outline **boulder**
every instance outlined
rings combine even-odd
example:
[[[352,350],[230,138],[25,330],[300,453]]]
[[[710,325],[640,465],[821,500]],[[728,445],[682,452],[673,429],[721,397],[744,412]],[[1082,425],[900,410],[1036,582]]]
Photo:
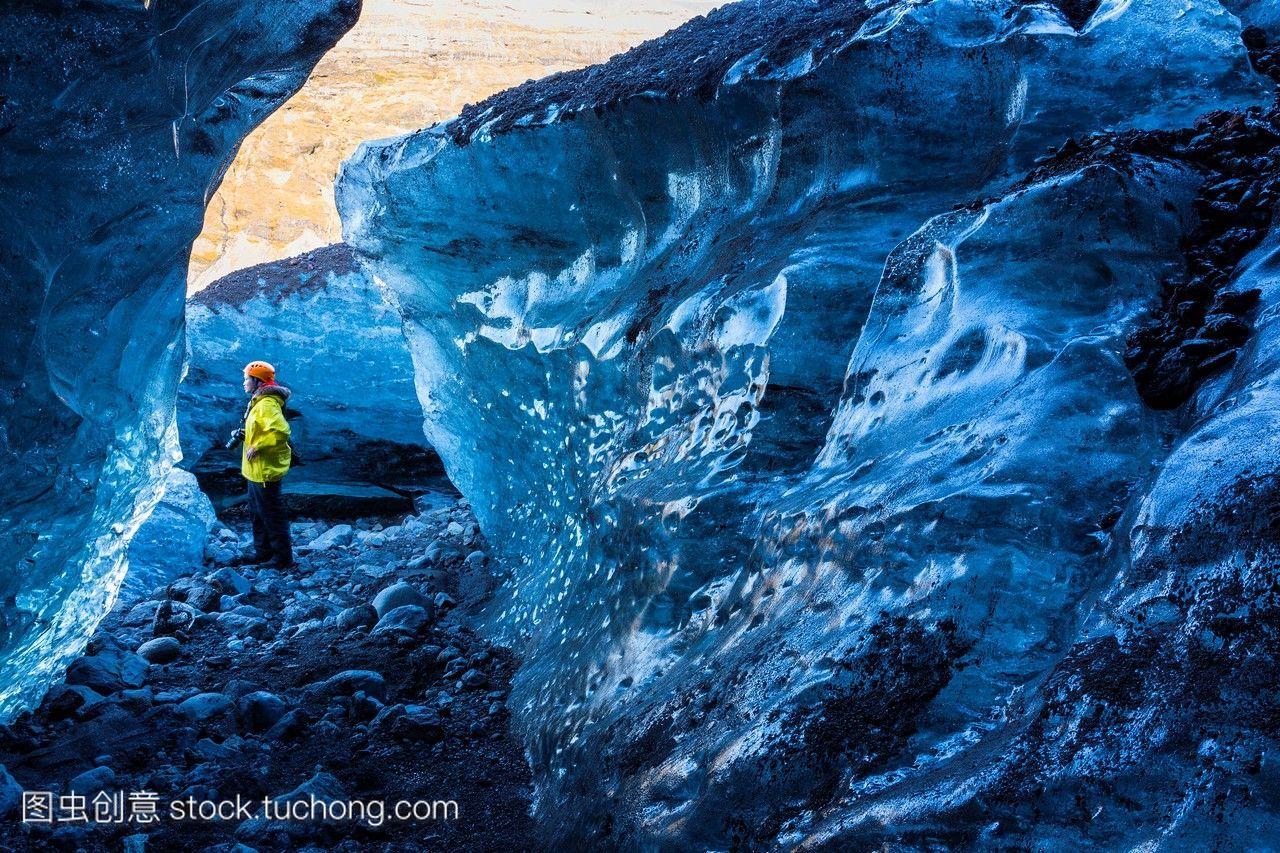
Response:
[[[304,551],[321,551],[349,544],[353,539],[355,531],[350,524],[339,524],[322,533],[310,542],[302,546],[297,550]]]
[[[391,633],[417,633],[421,627],[429,623],[431,616],[427,609],[421,606],[411,604],[398,607],[390,611],[378,621],[372,633],[376,634]]]
[[[116,783],[116,773],[109,766],[100,766],[84,772],[72,778],[68,784],[68,789],[73,793],[88,797],[106,789]]]
[[[179,703],[176,709],[181,715],[194,722],[201,722],[209,720],[226,712],[232,707],[232,700],[224,694],[215,692],[208,692],[198,694]]]
[[[249,592],[251,588],[250,582],[238,572],[230,568],[222,568],[208,576],[209,583],[227,595],[239,595]]]
[[[378,621],[378,615],[376,609],[368,604],[361,604],[342,610],[337,617],[337,626],[344,631],[349,631],[360,626],[370,627]]]
[[[8,771],[4,765],[0,765],[0,819],[7,819],[17,811],[22,797],[23,789]]]
[[[429,602],[417,588],[407,583],[399,582],[382,590],[374,599],[372,603],[378,616],[382,617],[392,610],[407,605],[428,606]]]
[[[152,663],[159,664],[167,664],[177,659],[181,652],[181,645],[178,640],[170,636],[161,636],[143,643],[137,650],[139,656]]]
[[[285,715],[286,705],[278,696],[267,691],[257,691],[241,697],[237,703],[237,714],[242,724],[252,732],[261,732],[270,729]]]
[[[148,665],[146,659],[134,653],[112,648],[97,654],[78,658],[68,667],[65,680],[68,685],[83,685],[105,695],[124,689],[141,687],[145,681]]]
[[[379,673],[368,670],[348,670],[337,673],[320,683],[307,688],[322,696],[350,695],[360,690],[382,701],[386,699],[386,686],[384,677]]]

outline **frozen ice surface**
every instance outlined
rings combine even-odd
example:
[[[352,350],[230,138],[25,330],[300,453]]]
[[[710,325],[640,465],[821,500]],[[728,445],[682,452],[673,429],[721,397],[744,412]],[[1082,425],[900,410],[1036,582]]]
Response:
[[[179,468],[170,468],[159,501],[130,541],[127,554],[127,570],[119,594],[122,600],[136,599],[167,583],[180,574],[188,573],[202,566],[209,535],[217,520],[214,509],[208,497],[201,491],[194,475]]]
[[[357,0],[249,3],[226,0],[135,3],[87,0],[73,4],[6,3],[0,11],[0,65],[5,83],[0,110],[0,210],[0,483],[0,712],[9,713],[36,698],[60,666],[78,651],[114,598],[123,575],[126,545],[157,499],[175,453],[174,399],[183,361],[182,320],[188,250],[201,226],[206,201],[242,138],[301,85],[318,57],[355,21]]]
[[[597,68],[524,85],[464,111],[453,123],[366,145],[343,167],[337,195],[346,238],[403,309],[429,438],[473,508],[508,575],[490,617],[525,656],[512,699],[540,786],[538,809],[564,838],[715,847],[730,836],[764,843],[873,846],[896,838],[974,840],[995,826],[1017,838],[1069,838],[1071,795],[1044,794],[1062,821],[1032,829],[1018,823],[1019,796],[985,819],[977,798],[1016,790],[1026,715],[1055,676],[1068,706],[1087,695],[1061,666],[1070,652],[1086,660],[1100,600],[1130,557],[1125,537],[1143,500],[1158,499],[1169,476],[1193,491],[1204,486],[1169,446],[1179,425],[1143,407],[1121,357],[1126,336],[1182,267],[1178,244],[1196,222],[1190,205],[1202,177],[1192,168],[1135,156],[1019,181],[1035,157],[1075,134],[1184,126],[1206,111],[1267,102],[1271,87],[1249,69],[1237,15],[1213,0],[1060,3],[941,0],[891,3],[746,3],[724,9]],[[1140,816],[1104,824],[1112,843],[1139,844],[1170,830],[1160,795],[1134,796]],[[1047,747],[1039,778],[1081,783],[1091,769]],[[1176,830],[1201,840],[1214,831],[1212,808],[1190,809]],[[1158,735],[1126,744],[1130,761],[1157,755]]]
[[[264,359],[275,366],[280,381],[294,392],[289,406],[302,415],[291,422],[295,445],[305,461],[352,454],[361,442],[375,441],[424,446],[421,409],[414,388],[413,367],[397,310],[356,266],[348,248],[337,244],[301,256],[240,270],[211,284],[187,302],[188,372],[179,390],[178,421],[184,464],[193,464],[212,447],[219,447],[240,423],[246,402],[241,385],[242,368],[251,360]]]

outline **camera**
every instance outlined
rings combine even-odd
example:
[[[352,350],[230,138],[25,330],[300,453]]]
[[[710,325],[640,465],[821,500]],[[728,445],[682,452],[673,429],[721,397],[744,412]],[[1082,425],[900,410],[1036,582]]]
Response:
[[[240,443],[244,439],[245,433],[244,428],[238,428],[232,432],[225,444],[225,448],[229,450],[234,449],[236,445]]]

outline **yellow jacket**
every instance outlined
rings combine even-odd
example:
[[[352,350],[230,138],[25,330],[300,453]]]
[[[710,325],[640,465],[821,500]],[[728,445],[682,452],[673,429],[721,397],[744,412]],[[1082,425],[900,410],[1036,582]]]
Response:
[[[283,406],[290,393],[288,389],[278,385],[269,385],[258,390],[251,399],[245,417],[241,472],[246,479],[259,483],[273,482],[282,479],[290,468],[292,454],[289,443],[290,427],[283,414]],[[255,457],[251,460],[247,454],[250,448],[256,449]]]

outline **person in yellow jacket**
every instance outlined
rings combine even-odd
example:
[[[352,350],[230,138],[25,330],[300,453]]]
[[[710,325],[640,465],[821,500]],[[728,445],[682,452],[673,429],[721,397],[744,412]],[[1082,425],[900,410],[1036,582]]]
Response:
[[[248,504],[252,521],[255,554],[252,559],[242,560],[242,564],[270,563],[280,569],[293,565],[290,529],[281,494],[282,482],[291,465],[290,428],[284,414],[284,407],[291,394],[289,389],[277,383],[274,367],[265,361],[253,361],[244,368],[244,390],[250,397],[240,435],[243,441],[241,471],[247,482]]]

